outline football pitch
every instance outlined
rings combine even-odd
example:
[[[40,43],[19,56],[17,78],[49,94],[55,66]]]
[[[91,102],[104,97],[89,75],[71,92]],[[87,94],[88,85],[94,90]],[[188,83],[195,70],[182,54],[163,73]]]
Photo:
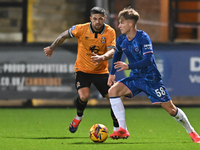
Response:
[[[84,117],[76,133],[70,133],[68,129],[70,123],[75,116],[76,112],[75,108],[44,108],[22,109],[20,108],[15,109],[0,108],[0,150],[92,150],[96,149],[101,150],[127,150],[187,150],[200,150],[200,144],[196,143],[193,143],[186,131],[186,130],[161,108],[126,108],[126,117],[128,129],[130,133],[130,137],[126,139],[113,140],[109,138],[103,143],[95,143],[89,139],[89,130],[92,125],[98,123],[104,124],[109,129],[109,135],[111,134],[113,129],[110,114],[110,109],[106,108],[88,108],[85,110]],[[185,112],[196,131],[200,134],[200,108],[181,108]]]

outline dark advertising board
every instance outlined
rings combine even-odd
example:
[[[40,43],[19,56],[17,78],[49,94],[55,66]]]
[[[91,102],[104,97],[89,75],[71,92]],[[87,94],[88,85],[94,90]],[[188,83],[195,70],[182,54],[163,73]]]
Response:
[[[77,92],[74,83],[75,78],[74,69],[74,65],[76,58],[76,47],[69,47],[61,46],[56,49],[50,59],[44,55],[43,48],[48,45],[36,45],[20,45],[14,46],[12,45],[0,46],[0,99],[31,99],[35,98],[44,99],[75,99],[77,96]],[[159,71],[160,71],[165,85],[171,96],[200,96],[200,46],[196,44],[154,44],[154,53]],[[129,72],[128,70],[117,73],[116,78],[117,80],[124,77],[128,76]],[[94,87],[92,87],[91,97],[97,98],[101,97],[100,95]],[[121,59],[126,62],[127,61],[125,55]]]
[[[76,57],[76,49],[68,51],[65,48],[59,47],[55,50],[51,58],[46,57],[43,51],[43,46],[28,46],[7,46],[1,47],[0,56],[0,99],[30,99],[34,98],[53,99],[71,99],[77,97],[77,92],[74,85],[74,80],[75,76],[74,71],[74,64]]]

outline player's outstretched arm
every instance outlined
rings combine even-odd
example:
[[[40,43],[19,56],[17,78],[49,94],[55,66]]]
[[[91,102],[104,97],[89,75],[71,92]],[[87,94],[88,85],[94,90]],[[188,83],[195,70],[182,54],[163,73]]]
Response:
[[[49,57],[50,58],[53,53],[53,49],[50,48],[50,46],[46,47],[45,46],[44,51],[45,55]]]
[[[94,64],[95,62],[95,65],[99,64],[101,61],[108,60],[112,58],[114,54],[115,51],[112,47],[111,49],[107,49],[109,50],[104,54],[102,55],[98,55],[93,52],[91,58],[91,60]]]
[[[109,48],[111,49],[107,49],[107,51],[104,55],[104,60],[107,60],[112,59],[115,52],[115,49],[113,48]]]
[[[50,58],[53,53],[54,49],[59,45],[65,41],[65,39],[70,37],[68,33],[68,30],[65,31],[59,35],[56,39],[51,45],[51,46],[46,47],[44,48],[44,52],[46,55],[47,56]]]

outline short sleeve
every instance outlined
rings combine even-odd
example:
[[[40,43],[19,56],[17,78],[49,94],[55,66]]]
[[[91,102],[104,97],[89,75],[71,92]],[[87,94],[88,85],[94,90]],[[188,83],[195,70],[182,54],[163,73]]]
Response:
[[[71,38],[76,37],[77,38],[81,35],[82,31],[82,26],[80,23],[79,25],[75,25],[71,27],[68,31],[69,34]]]
[[[116,34],[114,29],[110,29],[109,34],[108,32],[107,44],[107,48],[115,48],[116,46]]]

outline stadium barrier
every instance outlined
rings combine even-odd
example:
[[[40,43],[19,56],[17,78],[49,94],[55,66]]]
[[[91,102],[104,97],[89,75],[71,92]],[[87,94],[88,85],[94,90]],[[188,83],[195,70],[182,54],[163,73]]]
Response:
[[[0,105],[9,101],[10,100],[22,100],[23,105],[25,100],[31,100],[31,104],[35,106],[46,104],[48,103],[54,105],[73,105],[74,103],[69,101],[73,101],[77,96],[77,92],[75,88],[74,81],[75,76],[74,71],[74,64],[76,59],[77,47],[76,43],[72,44],[67,43],[60,46],[55,50],[51,58],[46,57],[42,49],[50,44],[48,43],[33,43],[31,44],[1,44],[0,47],[0,89]],[[189,44],[173,43],[175,44],[161,43],[153,43],[154,53],[158,67],[163,77],[163,80],[166,87],[171,96],[176,99],[177,103],[189,105],[190,104],[199,104],[200,88],[200,45],[195,43]],[[98,92],[92,86],[91,99],[90,106],[101,104],[99,105],[110,104],[106,101],[94,101],[102,98]],[[132,104],[135,105],[140,104],[149,105],[150,103],[144,94],[139,94],[134,102],[130,101],[123,101],[128,105]],[[119,79],[128,76],[129,71],[124,71],[117,73],[116,77]],[[57,103],[52,102],[47,102],[50,100],[56,100]],[[125,56],[122,56],[123,61],[127,61]],[[4,106],[9,106],[12,104],[8,104]],[[61,100],[68,100],[68,102],[64,101]]]

